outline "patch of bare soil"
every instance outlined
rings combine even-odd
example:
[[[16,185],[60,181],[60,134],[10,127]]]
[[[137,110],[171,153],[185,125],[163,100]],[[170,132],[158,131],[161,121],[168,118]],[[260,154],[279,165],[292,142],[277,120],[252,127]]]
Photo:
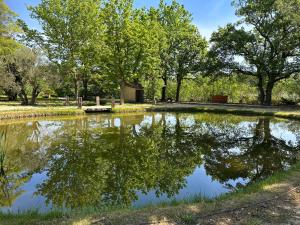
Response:
[[[230,224],[239,225],[257,225],[261,224],[266,225],[296,225],[300,224],[300,187],[288,183],[279,187],[271,187],[268,191],[273,193],[267,197],[263,195],[255,198],[251,202],[240,205],[239,208],[225,209],[211,213],[207,216],[198,219],[198,224],[205,225],[232,225]]]

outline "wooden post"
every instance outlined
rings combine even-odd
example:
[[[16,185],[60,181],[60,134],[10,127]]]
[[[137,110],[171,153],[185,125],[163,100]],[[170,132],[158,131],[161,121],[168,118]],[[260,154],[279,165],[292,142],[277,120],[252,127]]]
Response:
[[[69,106],[70,104],[69,100],[69,96],[66,96],[65,101],[65,106]]]
[[[96,98],[96,105],[99,106],[100,106],[100,97],[98,95]]]
[[[157,104],[157,100],[158,99],[154,98],[153,103],[155,106]]]
[[[78,97],[78,108],[81,109],[83,104],[82,97]]]
[[[112,97],[111,104],[112,109],[115,108],[115,99],[113,98]]]

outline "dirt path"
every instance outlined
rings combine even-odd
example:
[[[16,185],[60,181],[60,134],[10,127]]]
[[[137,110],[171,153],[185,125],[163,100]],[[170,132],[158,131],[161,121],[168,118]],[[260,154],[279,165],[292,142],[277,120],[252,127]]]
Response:
[[[198,220],[198,224],[204,225],[213,224],[217,225],[242,224],[248,225],[252,224],[277,225],[293,225],[300,224],[300,187],[295,188],[289,184],[280,186],[280,190],[276,190],[273,194],[267,197],[261,196],[249,203],[244,205],[242,205],[238,208],[233,210],[229,209],[225,210],[227,212],[222,212],[219,214],[212,215]]]

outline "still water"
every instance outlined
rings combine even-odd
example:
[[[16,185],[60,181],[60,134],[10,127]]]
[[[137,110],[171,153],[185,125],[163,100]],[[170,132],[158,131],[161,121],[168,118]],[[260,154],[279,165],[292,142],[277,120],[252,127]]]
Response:
[[[44,212],[58,207],[71,208],[110,205],[141,206],[156,203],[187,198],[197,195],[211,198],[266,178],[276,171],[287,169],[299,159],[300,145],[300,122],[262,117],[245,117],[228,115],[173,113],[148,113],[150,114],[108,115],[94,115],[79,118],[31,120],[0,124],[0,210],[5,212],[10,211],[16,212],[37,209]]]

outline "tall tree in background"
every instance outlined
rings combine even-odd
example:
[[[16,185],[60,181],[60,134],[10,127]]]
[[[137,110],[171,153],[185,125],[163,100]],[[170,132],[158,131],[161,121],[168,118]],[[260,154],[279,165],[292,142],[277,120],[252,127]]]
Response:
[[[101,16],[100,9],[102,2],[98,0],[88,0],[84,1],[78,0],[42,0],[38,6],[29,8],[32,12],[32,17],[38,20],[42,26],[43,32],[39,34],[40,45],[47,50],[49,59],[60,65],[67,76],[70,76],[74,83],[74,88],[75,96],[78,97],[79,93],[79,85],[80,79],[84,84],[84,93],[87,98],[87,87],[90,77],[90,72],[98,62],[99,57],[95,56],[104,52],[103,45],[103,29],[101,21]]]
[[[137,10],[133,8],[133,0],[109,0],[104,7],[104,22],[107,28],[106,35],[107,36],[106,43],[108,50],[109,50],[105,61],[104,73],[108,74],[111,79],[112,79],[120,85],[120,92],[121,104],[124,104],[124,92],[126,83],[138,81],[142,78],[158,69],[160,62],[159,53],[159,46],[160,42],[158,33],[159,29],[159,24],[152,20],[148,12],[144,10]]]
[[[16,23],[16,14],[10,10],[8,6],[5,4],[3,0],[0,0],[0,58],[1,64],[5,64],[6,59],[5,59],[7,55],[12,54],[20,45],[14,38],[15,34],[19,31],[19,28]],[[17,100],[17,95],[14,89],[10,87],[11,88],[6,88],[2,87],[9,100],[14,101],[12,100]],[[2,83],[4,83],[9,79],[5,77],[3,77]]]
[[[204,38],[202,38],[198,31],[196,27],[192,27],[187,31],[178,39],[176,50],[171,56],[174,62],[173,67],[170,72],[175,75],[177,85],[176,90],[176,99],[175,97],[176,102],[180,102],[180,93],[183,80],[189,77],[193,78],[196,76],[199,65],[204,59],[206,53],[207,43]]]
[[[17,42],[15,41],[14,36],[15,32],[19,31],[18,27],[15,21],[16,15],[13,11],[12,12],[6,4],[5,4],[3,0],[0,0],[0,56],[2,56],[10,53],[14,50],[19,46]]]
[[[208,72],[214,71],[218,74],[223,73],[227,74],[236,73],[242,75],[251,76],[257,78],[257,85],[259,93],[259,103],[266,105],[271,105],[272,101],[272,92],[276,83],[280,81],[288,78],[300,72],[300,25],[296,21],[292,13],[286,13],[280,6],[283,1],[275,0],[266,1],[250,0],[237,0],[232,3],[237,7],[236,14],[242,18],[237,24],[230,24],[214,33],[211,38],[212,46],[210,53],[209,67]],[[299,8],[299,1],[284,1],[286,9],[294,9],[293,3]]]
[[[169,79],[175,79],[177,83],[176,98],[177,103],[180,99],[180,92],[183,79],[187,77],[190,74],[196,72],[196,67],[203,58],[206,51],[207,44],[204,38],[202,38],[197,29],[192,23],[192,16],[185,8],[174,0],[172,1],[171,5],[167,5],[163,0],[161,0],[159,6],[160,18],[160,22],[165,30],[167,39],[167,47],[161,51],[162,66],[163,72],[162,78],[164,83],[164,86],[162,90],[162,101],[166,101],[166,91]]]

